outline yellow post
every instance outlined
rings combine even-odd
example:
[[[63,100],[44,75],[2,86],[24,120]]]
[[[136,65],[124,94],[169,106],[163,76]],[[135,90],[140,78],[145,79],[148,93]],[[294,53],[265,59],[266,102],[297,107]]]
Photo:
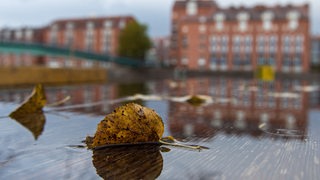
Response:
[[[275,78],[275,73],[272,67],[273,66],[267,65],[261,65],[263,66],[259,66],[257,70],[255,75],[256,77],[257,78],[264,81],[273,81]]]

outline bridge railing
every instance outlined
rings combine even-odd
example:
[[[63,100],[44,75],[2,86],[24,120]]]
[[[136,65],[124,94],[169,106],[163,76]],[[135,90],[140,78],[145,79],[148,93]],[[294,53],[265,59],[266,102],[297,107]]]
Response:
[[[13,53],[28,53],[36,55],[44,55],[63,56],[70,57],[70,56],[82,59],[92,60],[104,62],[114,62],[114,63],[126,66],[137,67],[143,67],[146,65],[143,61],[135,59],[125,57],[113,56],[103,53],[97,53],[95,52],[76,49],[69,47],[62,46],[58,46],[46,44],[30,42],[5,41],[0,41],[0,51],[2,52]]]

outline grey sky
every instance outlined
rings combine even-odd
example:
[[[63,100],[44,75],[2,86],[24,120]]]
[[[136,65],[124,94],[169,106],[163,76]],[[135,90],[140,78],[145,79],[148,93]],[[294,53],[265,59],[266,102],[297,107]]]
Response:
[[[56,19],[63,18],[93,17],[96,16],[123,15],[132,15],[139,21],[149,26],[149,34],[154,37],[168,35],[170,31],[170,20],[171,10],[174,0],[80,0],[11,0],[9,1],[4,1],[0,3],[0,27],[39,26],[45,25]],[[302,4],[307,2],[310,4],[311,28],[313,34],[320,34],[320,11],[318,10],[320,6],[320,0],[237,0],[215,0],[222,7],[245,5],[243,6],[252,6],[258,4],[270,5],[291,3]]]

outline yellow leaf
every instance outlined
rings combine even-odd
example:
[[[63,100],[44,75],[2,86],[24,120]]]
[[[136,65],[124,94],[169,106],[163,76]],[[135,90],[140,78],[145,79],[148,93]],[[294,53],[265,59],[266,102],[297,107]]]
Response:
[[[205,100],[202,98],[196,95],[194,95],[188,99],[187,102],[190,104],[194,106],[199,106],[205,103]]]
[[[42,110],[43,107],[46,103],[46,99],[43,87],[39,83],[34,89],[30,96],[19,107],[9,115],[11,118],[15,120],[26,128],[30,131],[31,131],[35,139],[39,138],[38,137],[42,132],[44,128],[45,122],[45,117]]]
[[[98,146],[109,144],[137,143],[142,142],[158,142],[162,136],[164,129],[164,125],[160,116],[153,110],[139,105],[134,103],[130,103],[123,106],[116,108],[112,113],[107,115],[97,126],[97,130],[92,140],[92,145],[88,145],[88,147],[94,148]]]
[[[96,169],[98,175],[105,179],[156,179],[161,173],[163,166],[163,159],[160,150],[159,146],[141,145],[136,145],[129,148],[125,146],[115,147],[98,150],[93,150],[93,164]]]
[[[40,84],[38,84],[33,90],[33,91],[29,97],[14,111],[9,115],[11,118],[16,119],[20,117],[23,117],[28,114],[41,113],[42,113],[42,108],[45,106],[46,102],[46,98],[44,90],[42,85]]]

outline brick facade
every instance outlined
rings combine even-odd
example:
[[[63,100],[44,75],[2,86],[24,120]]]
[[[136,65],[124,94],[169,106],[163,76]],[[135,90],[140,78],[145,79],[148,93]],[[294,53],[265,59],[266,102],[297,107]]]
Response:
[[[10,41],[29,42],[45,44],[54,46],[70,48],[76,50],[81,50],[90,51],[98,53],[105,53],[116,57],[118,48],[118,38],[121,30],[130,22],[135,21],[134,17],[128,16],[118,16],[114,17],[106,17],[74,19],[65,19],[57,20],[44,27],[38,28],[27,28],[13,29],[5,28],[0,31],[0,41]],[[50,67],[90,67],[95,65],[100,66],[100,64],[96,62],[81,61],[80,59],[76,59],[72,57],[72,52],[71,50],[70,57],[63,58],[65,57],[39,56],[35,57],[28,54],[17,55],[7,54],[1,54],[0,64],[4,66],[11,66],[30,65],[34,64],[41,65],[46,65]]]
[[[309,72],[310,57],[309,10],[309,5],[294,6],[293,5],[268,7],[264,6],[256,6],[251,8],[245,7],[232,7],[225,9],[220,8],[213,0],[186,0],[184,1],[176,1],[172,10],[171,49],[170,55],[172,64],[178,67],[184,67],[190,69],[218,70],[223,71],[231,70],[250,71],[256,69],[258,65],[263,65],[267,64],[273,66],[276,71],[289,72]]]

